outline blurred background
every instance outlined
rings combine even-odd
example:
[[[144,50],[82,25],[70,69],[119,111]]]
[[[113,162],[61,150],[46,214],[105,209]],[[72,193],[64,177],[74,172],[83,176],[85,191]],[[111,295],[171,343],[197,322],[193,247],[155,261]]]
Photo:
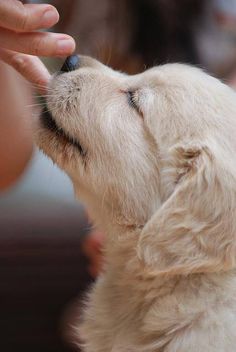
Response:
[[[65,352],[74,351],[74,346],[68,343],[66,326],[68,307],[78,297],[82,298],[86,289],[92,281],[84,248],[84,243],[91,232],[83,206],[74,200],[72,187],[67,177],[41,153],[35,150],[27,169],[17,185],[0,195],[0,350],[6,352],[20,351],[49,352]],[[199,66],[236,87],[236,0],[69,0],[65,1],[55,0],[50,2],[56,6],[62,18],[55,29],[73,35],[77,42],[77,51],[82,54],[91,55],[114,68],[132,74],[142,71],[151,66],[171,62],[183,62]],[[61,62],[46,59],[46,65],[53,72],[58,68]]]

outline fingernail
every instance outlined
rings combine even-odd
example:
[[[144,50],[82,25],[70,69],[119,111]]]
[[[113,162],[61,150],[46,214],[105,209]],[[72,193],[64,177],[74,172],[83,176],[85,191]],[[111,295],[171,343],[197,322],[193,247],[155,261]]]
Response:
[[[58,55],[68,55],[72,53],[75,49],[75,44],[73,40],[68,38],[64,39],[60,39],[57,43],[57,49],[56,51]]]
[[[58,22],[59,18],[59,15],[56,9],[54,8],[48,8],[44,13],[42,17],[42,24],[45,28],[50,27]]]

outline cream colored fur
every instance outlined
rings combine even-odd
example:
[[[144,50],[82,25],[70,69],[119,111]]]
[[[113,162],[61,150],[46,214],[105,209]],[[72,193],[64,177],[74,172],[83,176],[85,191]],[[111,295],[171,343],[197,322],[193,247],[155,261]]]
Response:
[[[92,59],[84,57],[80,69],[52,78],[48,106],[57,124],[71,137],[79,141],[86,152],[86,156],[81,156],[77,148],[40,125],[37,129],[37,144],[71,177],[76,195],[86,203],[96,221],[107,233],[104,270],[88,295],[81,324],[75,329],[86,352],[236,352],[236,94],[224,84],[196,68],[178,64],[170,64],[154,68],[143,73],[132,77],[115,72]],[[133,107],[130,103],[130,91],[132,91]]]

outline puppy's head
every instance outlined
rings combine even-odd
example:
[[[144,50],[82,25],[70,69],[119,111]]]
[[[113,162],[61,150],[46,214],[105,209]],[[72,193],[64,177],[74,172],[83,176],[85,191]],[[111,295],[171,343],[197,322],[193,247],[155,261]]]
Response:
[[[138,226],[143,225],[159,205],[159,167],[156,142],[147,128],[145,120],[145,110],[155,104],[153,100],[154,96],[149,87],[149,77],[146,82],[140,77],[130,77],[114,71],[93,59],[86,57],[79,57],[75,70],[58,74],[51,80],[47,105],[50,115],[43,114],[37,133],[37,141],[40,147],[62,168],[69,174],[79,197],[86,202],[99,217],[109,213],[110,220],[117,223]]]
[[[93,59],[85,57],[77,57],[76,64],[72,65],[72,72],[64,69],[51,80],[47,105],[50,113],[42,116],[37,132],[37,143],[71,178],[76,192],[100,218],[111,223],[126,226],[143,227],[140,237],[139,253],[146,263],[163,272],[167,272],[212,270],[217,264],[219,268],[234,266],[235,251],[236,213],[235,214],[236,170],[235,154],[236,148],[236,96],[229,88],[214,78],[195,68],[177,64],[164,65],[134,76],[128,76],[114,71]]]

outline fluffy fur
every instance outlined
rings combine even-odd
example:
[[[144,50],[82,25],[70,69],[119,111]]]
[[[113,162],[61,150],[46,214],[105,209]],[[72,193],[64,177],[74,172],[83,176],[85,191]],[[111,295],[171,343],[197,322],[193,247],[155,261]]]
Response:
[[[85,352],[234,352],[236,348],[236,141],[236,95],[230,88],[197,68],[176,64],[160,66],[134,76],[129,76],[116,72],[92,59],[84,57],[78,70],[56,76],[51,80],[48,107],[57,125],[57,131],[47,129],[41,121],[37,129],[37,144],[71,177],[76,195],[86,203],[95,220],[102,226],[107,234],[105,249],[105,265],[104,270],[89,294],[81,324],[76,330]],[[70,141],[80,143],[83,152]]]

